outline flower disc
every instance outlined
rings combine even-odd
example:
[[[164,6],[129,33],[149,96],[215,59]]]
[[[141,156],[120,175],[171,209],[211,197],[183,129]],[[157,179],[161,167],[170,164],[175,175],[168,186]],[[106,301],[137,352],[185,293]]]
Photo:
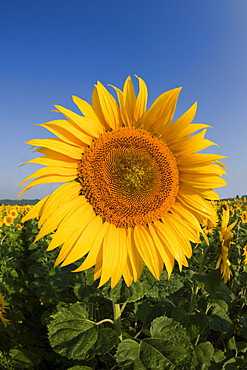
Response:
[[[81,184],[82,189],[82,193],[93,207],[96,214],[101,216],[104,221],[107,221],[119,227],[127,228],[139,225],[144,225],[161,217],[168,211],[173,203],[178,191],[178,172],[175,159],[168,147],[163,141],[153,136],[147,131],[140,129],[135,129],[121,128],[121,129],[101,135],[84,153],[78,167],[78,178]]]

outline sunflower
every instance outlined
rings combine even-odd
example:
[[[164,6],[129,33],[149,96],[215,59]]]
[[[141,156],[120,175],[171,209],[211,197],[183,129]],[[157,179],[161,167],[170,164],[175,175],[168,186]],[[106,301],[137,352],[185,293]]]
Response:
[[[243,223],[247,223],[247,211],[243,211],[241,215],[241,219]]]
[[[220,268],[223,279],[225,284],[230,278],[232,273],[230,267],[230,262],[229,258],[230,254],[230,244],[232,244],[233,236],[233,232],[232,234],[231,229],[236,225],[237,221],[237,220],[230,225],[228,226],[230,215],[229,209],[223,209],[222,216],[221,228],[219,232],[220,242],[220,254],[217,261],[216,266],[216,268]]]
[[[215,144],[204,138],[208,125],[204,124],[191,124],[196,112],[197,104],[193,104],[180,118],[172,122],[178,98],[181,88],[176,88],[161,94],[147,110],[148,89],[144,81],[136,76],[139,83],[139,91],[137,96],[130,76],[126,80],[122,91],[114,86],[118,101],[113,96],[99,81],[95,86],[92,96],[92,105],[78,97],[73,96],[73,100],[83,115],[78,114],[59,105],[54,106],[65,118],[52,121],[40,125],[55,134],[58,138],[36,139],[26,142],[36,148],[36,152],[44,155],[28,162],[47,166],[38,170],[21,183],[33,179],[20,194],[36,185],[53,182],[58,183],[64,182],[54,192],[37,203],[23,220],[40,217],[39,224],[41,228],[36,240],[54,231],[48,251],[60,246],[60,251],[55,264],[68,265],[86,256],[85,261],[74,271],[83,271],[95,265],[94,279],[100,278],[99,287],[111,279],[111,287],[115,286],[122,276],[128,286],[139,279],[145,262],[155,278],[159,280],[164,264],[170,277],[176,259],[180,269],[188,264],[187,260],[192,254],[191,242],[199,243],[200,223],[206,218],[214,222],[216,215],[215,208],[206,200],[219,200],[217,193],[212,189],[226,184],[221,175],[225,173],[224,166],[219,160],[221,155],[195,153]]]
[[[4,220],[4,224],[7,226],[10,226],[13,222],[13,217],[9,215],[6,215],[3,220]]]
[[[4,315],[6,311],[7,308],[8,310],[9,302],[8,304],[5,300],[5,296],[0,293],[0,319],[3,323],[5,327],[9,325],[10,324],[10,320],[6,319]]]
[[[18,217],[18,214],[17,210],[13,208],[14,209],[10,209],[8,212],[8,215],[12,217],[13,219]]]
[[[247,265],[247,244],[243,247],[244,253],[241,255],[245,256],[244,263],[244,265]]]

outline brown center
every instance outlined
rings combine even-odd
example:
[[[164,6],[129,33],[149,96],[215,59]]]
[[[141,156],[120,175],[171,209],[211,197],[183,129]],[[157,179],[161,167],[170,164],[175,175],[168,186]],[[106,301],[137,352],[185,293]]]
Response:
[[[105,133],[95,140],[90,147],[86,149],[81,159],[78,163],[78,179],[81,184],[81,192],[93,207],[96,214],[101,216],[103,220],[123,228],[133,227],[139,225],[144,225],[161,217],[170,210],[171,205],[174,203],[178,190],[179,179],[176,161],[170,150],[164,142],[160,139],[151,135],[148,131],[140,129],[121,128],[114,131]]]

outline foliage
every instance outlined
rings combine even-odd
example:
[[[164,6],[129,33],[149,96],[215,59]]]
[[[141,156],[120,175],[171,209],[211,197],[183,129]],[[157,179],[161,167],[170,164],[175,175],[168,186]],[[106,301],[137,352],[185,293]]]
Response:
[[[51,237],[45,237],[34,243],[34,239],[38,232],[37,220],[31,220],[20,226],[21,217],[28,209],[23,206],[6,206],[1,208],[0,245],[0,290],[9,304],[4,316],[11,322],[5,327],[0,319],[0,369],[44,369],[97,370],[110,369],[141,370],[148,369],[189,370],[246,369],[247,351],[247,267],[244,263],[244,248],[247,244],[247,225],[241,218],[242,213],[247,210],[246,198],[214,203],[219,215],[219,222],[211,231],[204,229],[207,234],[209,247],[203,239],[199,245],[194,245],[193,256],[189,262],[189,268],[184,268],[182,272],[176,267],[169,281],[165,271],[157,282],[146,268],[139,281],[133,284],[128,288],[122,279],[113,290],[108,283],[97,289],[98,281],[93,281],[93,269],[78,273],[72,272],[82,261],[63,268],[53,267],[58,251],[45,252]],[[234,236],[228,255],[232,277],[225,283],[220,271],[216,266],[220,251],[220,220],[223,208],[229,209],[231,217],[228,224],[238,221],[232,230]],[[12,209],[18,211],[9,224],[2,222]]]

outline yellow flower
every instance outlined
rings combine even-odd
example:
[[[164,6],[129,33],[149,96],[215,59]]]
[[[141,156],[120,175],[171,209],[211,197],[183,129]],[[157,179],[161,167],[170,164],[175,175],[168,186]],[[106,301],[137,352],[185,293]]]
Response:
[[[229,209],[223,209],[222,215],[222,219],[221,228],[219,232],[220,240],[220,254],[218,260],[216,264],[216,268],[220,268],[223,279],[225,284],[230,278],[232,273],[230,268],[229,266],[231,265],[229,260],[230,250],[230,244],[232,244],[233,236],[233,232],[232,234],[231,229],[236,225],[237,221],[237,220],[230,225],[228,226],[230,216],[229,211]]]
[[[19,230],[20,230],[24,227],[22,225],[18,223],[17,225],[16,223],[16,229]]]
[[[247,264],[247,244],[243,247],[244,251],[243,256],[245,256],[244,263],[246,266]]]
[[[100,287],[110,279],[112,288],[116,285],[122,276],[128,286],[134,281],[138,280],[142,272],[144,261],[156,279],[160,279],[164,264],[170,277],[176,259],[181,270],[183,266],[188,266],[187,258],[191,257],[192,251],[190,242],[199,243],[200,223],[206,218],[214,222],[216,215],[215,208],[206,200],[219,200],[218,194],[212,189],[226,184],[221,175],[225,173],[224,166],[218,160],[224,157],[219,155],[195,153],[212,145],[212,142],[204,138],[208,124],[191,124],[196,112],[196,102],[179,118],[172,122],[181,87],[162,93],[147,110],[148,91],[145,82],[138,77],[140,93],[136,96],[131,78],[127,77],[122,90],[115,88],[119,104],[99,81],[92,94],[92,105],[74,95],[73,100],[84,116],[77,114],[61,106],[55,106],[66,118],[41,124],[59,138],[30,140],[28,144],[39,147],[35,150],[43,155],[28,162],[45,165],[22,182],[33,179],[20,194],[35,185],[52,182],[57,183],[66,182],[61,186],[34,206],[24,220],[40,217],[39,224],[41,228],[36,240],[56,230],[48,249],[48,251],[61,246],[60,252],[55,264],[68,265],[86,256],[82,264],[76,271],[83,271],[95,265],[95,279],[100,278]]]
[[[13,219],[18,217],[18,213],[16,209],[11,209],[8,211],[8,215],[12,217]]]
[[[5,327],[9,325],[10,324],[10,320],[6,319],[4,315],[6,311],[7,308],[8,310],[9,302],[8,304],[5,300],[5,296],[0,293],[0,319],[3,323]]]
[[[4,220],[4,224],[7,226],[9,226],[13,223],[13,219],[12,216],[8,215],[6,216],[5,216],[3,220]]]
[[[247,211],[243,211],[241,217],[241,219],[243,223],[247,223]]]

